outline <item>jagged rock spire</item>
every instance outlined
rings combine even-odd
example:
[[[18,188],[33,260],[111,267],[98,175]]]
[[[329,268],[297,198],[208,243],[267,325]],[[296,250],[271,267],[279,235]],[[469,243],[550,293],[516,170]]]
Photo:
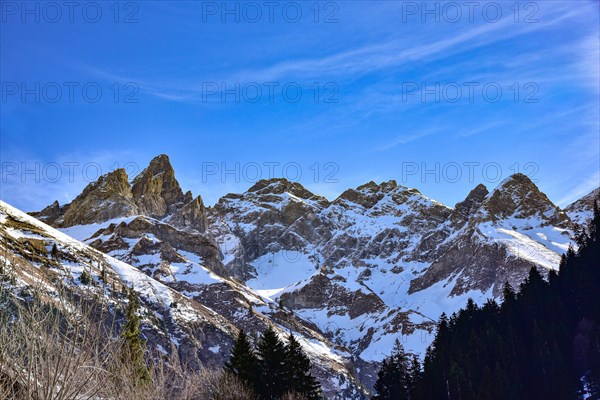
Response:
[[[162,217],[166,215],[172,205],[184,202],[185,197],[181,188],[175,177],[175,173],[173,168],[167,155],[162,154],[152,159],[148,167],[141,172],[133,181],[132,191],[134,200],[138,207],[140,212],[147,215],[155,217]]]
[[[176,226],[184,228],[191,228],[200,232],[205,232],[207,227],[207,221],[206,210],[201,196],[197,196],[196,198],[188,202],[180,209],[175,212],[169,220],[168,222]]]
[[[485,185],[479,184],[470,192],[464,200],[456,204],[454,209],[453,218],[460,221],[466,221],[472,213],[476,211],[481,205],[484,200],[489,193]]]

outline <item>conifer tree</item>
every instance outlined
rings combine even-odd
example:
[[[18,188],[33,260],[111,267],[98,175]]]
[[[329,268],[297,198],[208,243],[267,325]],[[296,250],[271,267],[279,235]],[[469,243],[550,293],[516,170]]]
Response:
[[[410,365],[408,373],[409,379],[409,392],[412,394],[420,380],[421,374],[421,366],[418,357],[415,355],[413,355]]]
[[[240,330],[232,348],[229,361],[225,363],[225,370],[240,379],[240,381],[255,390],[258,388],[258,381],[260,374],[258,359],[244,330]]]
[[[260,397],[267,400],[276,399],[285,394],[287,390],[286,373],[285,367],[286,363],[286,350],[284,345],[278,337],[272,327],[269,327],[263,334],[259,341],[257,348],[257,352],[261,374],[258,384],[259,390],[257,391]]]
[[[391,399],[395,388],[396,383],[394,379],[395,371],[394,367],[393,362],[390,358],[385,358],[382,362],[380,369],[378,372],[378,378],[374,386],[374,389],[377,394],[371,399],[375,400],[380,400]]]
[[[316,379],[311,375],[311,366],[310,361],[302,349],[300,344],[291,332],[288,337],[288,342],[286,346],[286,351],[285,368],[286,374],[285,379],[287,391],[291,391],[303,395],[309,400],[316,400],[321,398],[320,385]]]
[[[124,361],[130,364],[135,372],[136,378],[139,384],[147,384],[150,379],[150,375],[144,360],[144,356],[145,340],[141,339],[140,322],[140,318],[138,314],[140,304],[137,294],[132,287],[128,291],[128,303],[126,311],[126,319],[122,334],[124,341],[125,348],[123,353]]]
[[[80,282],[84,285],[88,285],[91,283],[91,279],[90,276],[86,270],[85,271],[84,269],[79,278]]]
[[[54,243],[51,250],[51,255],[53,259],[58,259],[59,257],[59,253],[57,248],[56,243]]]
[[[372,399],[383,400],[401,400],[409,398],[413,380],[411,374],[411,367],[400,341],[396,339],[391,356],[383,361],[382,366],[378,374],[378,379],[375,384],[374,388],[378,394]]]

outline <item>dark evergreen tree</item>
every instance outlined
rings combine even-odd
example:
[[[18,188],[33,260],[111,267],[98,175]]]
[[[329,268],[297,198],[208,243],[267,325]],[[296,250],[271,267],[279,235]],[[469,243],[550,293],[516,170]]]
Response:
[[[416,397],[414,393],[419,382],[421,377],[421,365],[417,356],[413,355],[410,365],[408,373],[409,379],[409,393],[411,394],[410,398]]]
[[[374,388],[377,393],[373,398],[379,400],[402,400],[410,398],[410,392],[413,385],[413,380],[411,366],[407,356],[399,340],[396,339],[391,356],[383,361],[382,366],[378,374],[378,378],[375,384]]]
[[[394,379],[395,373],[395,369],[392,360],[389,358],[385,358],[382,362],[382,364],[378,373],[378,378],[374,386],[374,389],[377,394],[372,398],[375,400],[392,399],[393,392],[397,383]]]
[[[57,248],[56,243],[54,243],[51,250],[51,254],[52,258],[56,260],[57,259],[59,258],[59,253]]]
[[[273,329],[270,326],[263,334],[258,343],[257,350],[261,374],[258,384],[258,393],[261,398],[270,400],[279,398],[287,392],[288,385],[286,381],[286,348]]]
[[[149,372],[144,360],[145,340],[142,340],[140,328],[140,318],[138,314],[140,305],[137,294],[132,287],[128,292],[128,303],[126,311],[126,318],[122,334],[124,341],[123,357],[125,362],[129,363],[134,370],[138,384],[147,384],[150,379]]]
[[[258,390],[258,380],[260,376],[260,372],[258,359],[248,338],[244,330],[240,330],[232,348],[229,361],[225,363],[225,370],[239,378],[244,383],[249,387]]]
[[[84,285],[88,285],[91,283],[91,279],[90,276],[86,270],[84,269],[79,278],[80,282]]]
[[[311,366],[310,361],[302,349],[300,344],[291,332],[288,337],[288,342],[286,346],[285,372],[286,374],[285,379],[287,391],[291,391],[305,396],[309,400],[316,400],[322,398],[320,389],[320,385],[316,379],[311,375]]]

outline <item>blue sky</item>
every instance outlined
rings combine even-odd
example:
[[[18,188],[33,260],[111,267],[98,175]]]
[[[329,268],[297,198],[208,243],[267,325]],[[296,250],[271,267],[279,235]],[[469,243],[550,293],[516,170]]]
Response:
[[[264,2],[141,1],[137,2],[80,2],[72,11],[61,3],[28,2],[3,2],[1,11],[0,68],[2,91],[0,118],[1,199],[27,211],[41,208],[57,198],[62,204],[73,199],[88,182],[118,166],[126,166],[132,178],[157,154],[168,153],[184,189],[203,196],[209,205],[228,192],[243,192],[259,178],[281,176],[298,180],[314,192],[333,198],[346,189],[368,182],[394,179],[450,206],[463,199],[476,184],[483,183],[491,189],[513,172],[526,172],[553,201],[563,206],[600,185],[599,96],[599,5],[598,1],[476,2],[470,10],[466,3],[381,1],[281,2],[268,7]]]

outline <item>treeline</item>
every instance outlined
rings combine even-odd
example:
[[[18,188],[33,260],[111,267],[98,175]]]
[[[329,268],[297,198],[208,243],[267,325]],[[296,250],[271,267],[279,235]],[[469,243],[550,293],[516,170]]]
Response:
[[[438,324],[436,337],[426,353],[422,370],[417,372],[412,369],[405,356],[399,356],[397,350],[383,365],[375,388],[378,394],[373,399],[400,399],[423,400],[457,399],[498,400],[516,399],[523,400],[552,399],[600,399],[600,214],[595,204],[593,219],[586,230],[577,234],[578,250],[571,249],[562,257],[559,274],[551,271],[546,282],[534,267],[517,293],[507,284],[504,291],[504,302],[500,305],[490,299],[480,308],[470,299],[465,308],[449,317],[442,315]]]
[[[290,333],[285,345],[279,338],[275,331],[270,326],[258,340],[255,350],[246,334],[242,329],[239,333],[232,349],[229,361],[225,365],[225,371],[238,379],[248,387],[260,400],[269,400],[285,398],[303,398],[309,400],[322,399],[320,385],[311,373],[311,364],[294,335]]]

